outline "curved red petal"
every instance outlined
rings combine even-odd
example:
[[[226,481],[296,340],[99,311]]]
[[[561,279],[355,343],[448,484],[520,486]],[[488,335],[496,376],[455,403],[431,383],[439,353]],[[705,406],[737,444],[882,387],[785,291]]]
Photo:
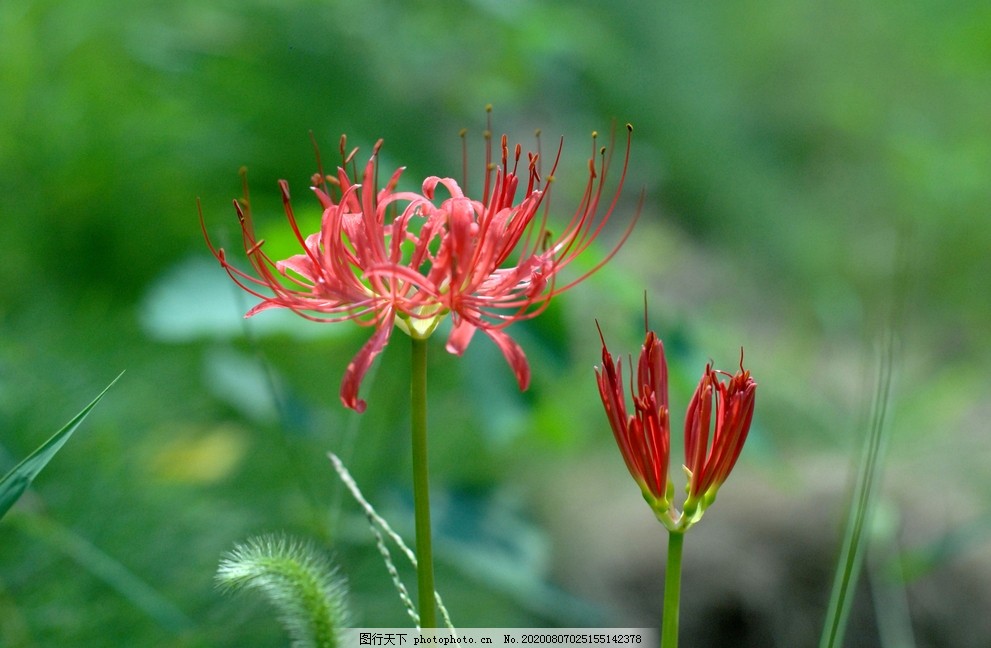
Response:
[[[522,348],[519,344],[503,331],[496,329],[483,328],[482,331],[495,342],[509,364],[517,380],[520,390],[524,391],[528,388],[531,376],[528,361]]]
[[[374,359],[385,347],[390,337],[394,323],[394,315],[390,313],[380,321],[374,334],[348,365],[341,385],[340,396],[343,405],[361,414],[366,408],[366,402],[358,398],[358,392],[363,379]]]

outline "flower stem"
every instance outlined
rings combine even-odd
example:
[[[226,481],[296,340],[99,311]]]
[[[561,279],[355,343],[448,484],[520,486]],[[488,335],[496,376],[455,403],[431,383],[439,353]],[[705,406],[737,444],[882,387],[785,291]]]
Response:
[[[426,396],[427,376],[427,340],[412,337],[411,377],[411,410],[412,454],[417,568],[418,602],[421,628],[436,628],[436,618],[429,493],[429,477],[427,443],[427,400]]]
[[[669,535],[667,561],[665,576],[661,638],[661,648],[677,648],[678,641],[680,590],[682,551],[684,536],[684,532],[671,532]]]

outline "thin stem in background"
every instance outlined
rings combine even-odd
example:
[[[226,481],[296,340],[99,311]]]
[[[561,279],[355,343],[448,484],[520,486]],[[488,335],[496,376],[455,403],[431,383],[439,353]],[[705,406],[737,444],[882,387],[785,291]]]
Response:
[[[419,616],[411,599],[408,595],[406,588],[402,583],[385,542],[387,538],[394,543],[415,569],[417,565],[417,559],[414,553],[403,540],[375,510],[362,494],[355,481],[340,459],[333,453],[327,453],[338,475],[364,512],[388,571],[403,603],[417,627],[421,629]],[[435,591],[434,598],[446,626],[451,632],[451,637],[458,637],[452,622],[439,593]]]
[[[883,452],[887,439],[886,415],[890,398],[894,352],[894,335],[889,331],[882,347],[869,430],[862,453],[861,465],[853,495],[851,506],[820,643],[820,648],[834,648],[842,645],[853,597],[864,559],[866,539],[876,499],[876,492],[879,485]]]
[[[413,483],[416,543],[418,598],[421,628],[437,628],[436,617],[430,508],[429,499],[429,478],[427,440],[427,400],[426,396],[427,376],[427,341],[412,337],[411,382],[411,416]]]
[[[678,642],[681,568],[684,533],[672,531],[669,535],[667,561],[665,576],[662,623],[661,628],[661,648],[677,648]]]
[[[881,524],[875,523],[873,531],[874,540],[867,554],[867,575],[870,586],[876,619],[879,639],[879,648],[916,648],[906,584],[906,580],[901,558],[902,552],[899,545],[896,533],[897,514],[880,515],[884,509],[875,513],[875,517],[888,518],[887,523]],[[890,560],[887,566],[883,563]]]
[[[94,577],[100,580],[156,622],[160,627],[177,634],[194,627],[193,621],[166,597],[113,557],[81,535],[43,514],[20,514],[5,518],[4,524],[12,523],[26,534],[34,537],[75,562]]]

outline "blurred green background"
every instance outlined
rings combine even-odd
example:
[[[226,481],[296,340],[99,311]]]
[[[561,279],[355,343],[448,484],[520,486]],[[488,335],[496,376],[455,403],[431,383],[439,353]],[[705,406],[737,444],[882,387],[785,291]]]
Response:
[[[235,290],[202,243],[196,198],[213,236],[234,251],[239,237],[231,200],[240,194],[239,166],[248,167],[258,227],[273,241],[287,236],[276,181],[288,179],[300,214],[313,218],[316,203],[305,189],[314,166],[309,130],[333,161],[340,132],[364,149],[384,137],[383,167],[408,166],[405,179],[461,174],[459,129],[467,128],[477,170],[485,104],[494,103],[496,129],[529,146],[535,127],[566,144],[553,207],[563,219],[580,196],[590,131],[629,121],[636,126],[628,184],[601,253],[615,241],[645,188],[647,198],[635,235],[604,272],[561,297],[542,318],[510,329],[532,361],[533,386],[521,395],[496,348],[480,336],[460,360],[432,341],[430,411],[439,585],[457,625],[494,627],[656,625],[665,538],[624,469],[597,401],[592,369],[600,354],[593,318],[598,318],[615,354],[635,352],[642,338],[642,291],[671,358],[675,428],[706,360],[731,370],[743,345],[760,390],[752,438],[719,500],[686,542],[683,642],[692,646],[811,646],[824,614],[850,480],[873,389],[877,339],[892,330],[898,350],[881,514],[853,617],[849,646],[986,646],[991,640],[991,444],[988,439],[991,308],[991,5],[971,0],[812,4],[778,1],[726,3],[507,1],[440,2],[3,0],[0,20],[0,474],[39,445],[124,369],[125,375],[0,527],[0,646],[278,646],[287,641],[263,600],[218,594],[211,581],[221,554],[252,535],[281,529],[326,547],[348,577],[358,624],[381,627],[408,623],[361,516],[331,471],[326,451],[341,455],[370,499],[402,532],[411,535],[406,401],[408,346],[398,333],[363,388],[370,410],[360,417],[343,410],[336,395],[345,366],[370,333],[352,325],[318,326],[268,313],[245,323],[240,316],[254,301]]]

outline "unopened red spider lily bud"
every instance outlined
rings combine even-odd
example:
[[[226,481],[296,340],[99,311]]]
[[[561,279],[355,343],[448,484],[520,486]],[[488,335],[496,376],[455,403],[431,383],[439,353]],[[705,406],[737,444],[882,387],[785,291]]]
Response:
[[[625,386],[623,381],[622,360],[614,361],[607,348],[600,328],[599,333],[602,340],[602,367],[596,369],[599,392],[616,441],[630,474],[641,488],[644,498],[656,512],[666,511],[669,505],[668,468],[670,449],[670,427],[667,394],[667,370],[663,346],[659,338],[652,332],[647,333],[640,355],[637,371],[637,383],[633,396],[634,413],[627,415]]]
[[[707,366],[688,408],[685,427],[685,472],[688,476],[687,495],[682,510],[678,511],[674,501],[674,487],[669,477],[670,427],[667,368],[662,343],[653,331],[647,331],[637,367],[636,384],[630,379],[634,412],[628,415],[622,360],[613,360],[599,328],[602,345],[602,366],[596,368],[597,383],[607,418],[625,464],[660,522],[673,532],[683,532],[699,520],[732,470],[741,452],[753,418],[756,383],[743,365],[742,350],[739,371],[733,375]]]
[[[688,408],[685,425],[685,468],[689,477],[687,498],[684,509],[687,516],[699,515],[714,501],[717,491],[727,478],[735,465],[748,435],[754,412],[756,384],[749,372],[743,368],[743,355],[741,349],[740,370],[734,374],[712,369],[708,364]]]

